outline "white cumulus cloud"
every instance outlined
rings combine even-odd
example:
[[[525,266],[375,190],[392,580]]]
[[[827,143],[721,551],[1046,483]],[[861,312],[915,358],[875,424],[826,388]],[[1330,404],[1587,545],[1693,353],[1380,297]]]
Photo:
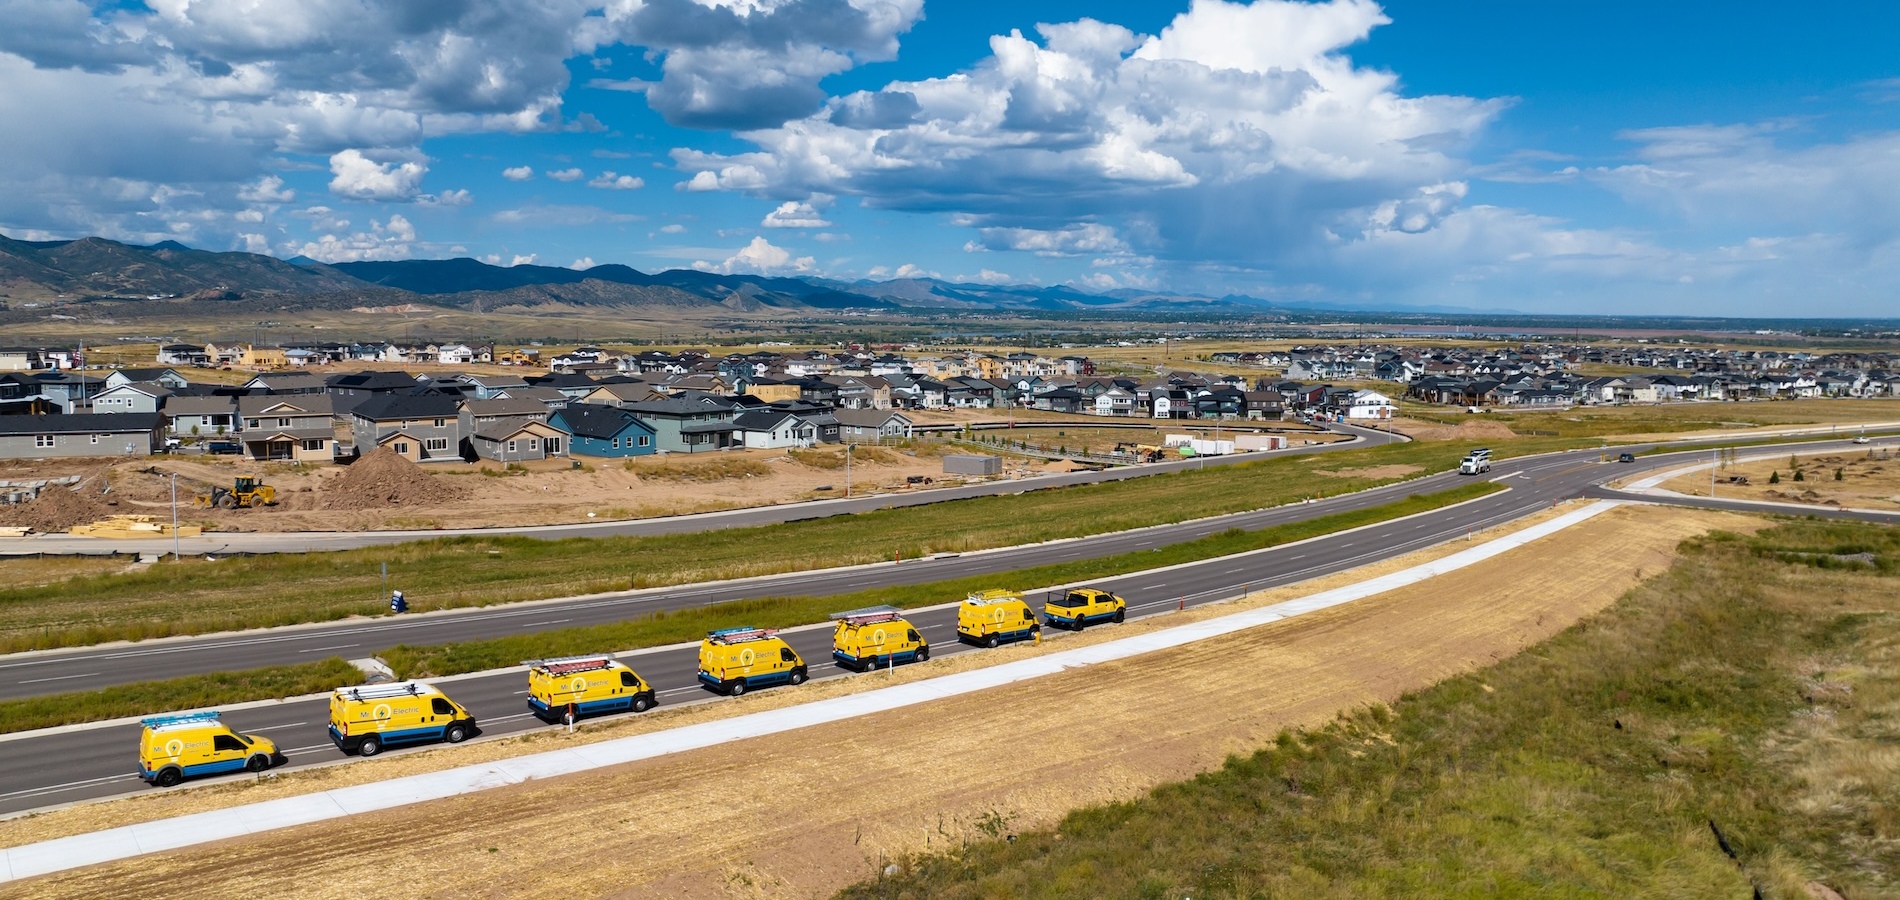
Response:
[[[328,186],[332,193],[351,199],[375,201],[409,201],[417,198],[421,183],[428,170],[426,163],[416,154],[405,154],[383,159],[373,159],[360,150],[348,149],[332,155],[328,163],[333,176]]]
[[[545,172],[548,177],[558,181],[569,182],[576,181],[584,177],[584,171],[576,166],[560,170],[552,170]]]
[[[895,59],[899,37],[923,16],[923,0],[626,0],[608,5],[604,16],[589,20],[592,34],[603,42],[617,41],[649,47],[660,60],[662,76],[658,82],[599,80],[594,86],[645,93],[649,105],[674,125],[703,128],[749,128],[775,125],[818,109],[826,99],[819,80],[864,62]]]
[[[346,235],[326,234],[295,248],[297,254],[324,262],[343,262],[373,260],[400,260],[410,258],[417,236],[414,228],[409,221],[399,214],[393,214],[384,222],[372,220],[369,231]]]
[[[525,181],[531,179],[534,174],[533,167],[524,165],[520,166],[505,168],[502,172],[503,177],[512,181]]]
[[[278,204],[291,202],[295,199],[296,191],[285,188],[283,178],[272,175],[262,177],[255,183],[239,191],[238,198],[247,202],[263,204]]]
[[[695,261],[692,266],[695,270],[725,274],[764,274],[779,275],[809,273],[815,269],[815,258],[808,256],[794,258],[790,251],[772,244],[760,235],[731,256],[717,264],[705,260]]]
[[[645,183],[643,179],[635,176],[618,174],[613,171],[607,170],[588,182],[589,187],[614,190],[635,190],[644,187]]]
[[[787,201],[766,215],[761,224],[769,228],[828,228],[832,223],[824,218],[810,202]]]
[[[1054,255],[1134,252],[1187,263],[1270,266],[1325,246],[1327,232],[1359,234],[1390,205],[1390,227],[1429,226],[1462,196],[1453,190],[1423,191],[1457,182],[1466,165],[1452,153],[1504,109],[1502,102],[1452,96],[1405,96],[1389,72],[1356,67],[1343,53],[1388,19],[1370,0],[1320,2],[1196,0],[1156,36],[1089,19],[1038,26],[1040,42],[1015,32],[990,38],[990,55],[964,72],[834,98],[813,115],[742,134],[759,149],[734,155],[675,149],[675,164],[693,175],[682,189],[746,191],[785,200],[817,193],[860,197],[869,206],[958,214],[955,220],[978,229],[975,247]]]

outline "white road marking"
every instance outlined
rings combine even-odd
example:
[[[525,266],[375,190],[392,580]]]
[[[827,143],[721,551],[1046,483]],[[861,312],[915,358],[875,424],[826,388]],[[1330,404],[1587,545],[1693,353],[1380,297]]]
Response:
[[[0,798],[9,798],[19,796],[34,796],[81,788],[104,783],[138,778],[137,772],[107,776],[66,783],[31,788],[4,794],[0,794]]]
[[[307,722],[299,722],[248,729],[247,732],[262,732],[287,728],[307,725]]]
[[[93,677],[101,673],[89,673],[33,679],[19,681],[18,684],[27,684],[47,682],[80,678]]]
[[[296,651],[299,653],[308,653],[351,648],[360,646],[360,644],[353,643],[351,644],[330,646],[324,647],[312,648]]]

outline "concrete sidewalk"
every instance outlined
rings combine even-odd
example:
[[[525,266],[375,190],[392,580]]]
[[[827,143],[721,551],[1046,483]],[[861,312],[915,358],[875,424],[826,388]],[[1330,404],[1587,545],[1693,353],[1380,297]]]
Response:
[[[1487,560],[1620,506],[1616,501],[1602,501],[1515,533],[1419,566],[1285,602],[1082,648],[871,691],[621,739],[145,823],[0,850],[0,881],[10,881],[270,831],[594,769],[854,718],[1177,647],[1374,596]]]

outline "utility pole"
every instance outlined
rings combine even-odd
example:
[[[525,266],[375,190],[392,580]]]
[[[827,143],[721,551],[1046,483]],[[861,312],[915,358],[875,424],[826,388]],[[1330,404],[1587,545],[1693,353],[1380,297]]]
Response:
[[[851,474],[852,452],[852,444],[847,441],[845,445],[846,467],[846,473],[847,490],[846,497],[850,498],[852,494]]]
[[[174,562],[180,561],[180,548],[178,526],[178,517],[176,483],[176,472],[170,474],[172,524],[174,539]]]

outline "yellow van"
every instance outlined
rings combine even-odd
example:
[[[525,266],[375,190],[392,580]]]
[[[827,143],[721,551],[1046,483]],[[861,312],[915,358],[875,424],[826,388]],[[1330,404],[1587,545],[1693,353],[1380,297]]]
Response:
[[[570,711],[577,717],[624,711],[644,712],[656,704],[654,688],[630,668],[605,654],[528,661],[522,664],[529,667],[529,690],[528,705],[535,716],[550,723],[561,721]]]
[[[702,641],[699,654],[698,680],[709,689],[737,697],[752,688],[783,684],[800,685],[808,679],[804,661],[774,630],[743,627],[713,631]]]
[[[329,733],[334,743],[345,753],[367,757],[376,755],[387,747],[441,740],[451,743],[458,743],[479,732],[474,717],[435,687],[419,682],[398,682],[337,688],[331,697]]]
[[[243,770],[257,772],[285,762],[286,758],[270,738],[236,733],[222,723],[218,711],[143,718],[139,755],[140,775],[147,783],[163,787],[175,786],[185,778]]]
[[[1032,638],[1039,632],[1040,626],[1034,614],[1020,593],[1001,589],[993,589],[970,594],[959,608],[957,630],[960,641],[993,648],[1002,643]]]
[[[1126,600],[1107,591],[1093,588],[1080,588],[1066,591],[1049,599],[1045,604],[1044,613],[1047,624],[1081,631],[1089,624],[1106,621],[1121,623],[1125,618]]]
[[[834,633],[833,658],[840,666],[862,672],[874,667],[928,660],[930,651],[927,643],[915,627],[901,616],[901,610],[892,606],[881,606],[831,614],[837,623]]]

